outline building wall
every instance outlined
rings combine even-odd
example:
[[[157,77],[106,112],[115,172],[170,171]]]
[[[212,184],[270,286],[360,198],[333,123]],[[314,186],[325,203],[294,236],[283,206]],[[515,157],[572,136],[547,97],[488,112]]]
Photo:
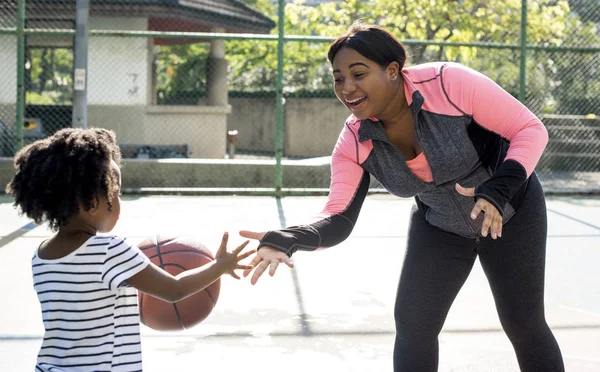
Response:
[[[303,157],[324,156],[331,155],[333,149],[344,124],[350,113],[337,99],[309,98],[303,99],[286,99],[285,112],[285,154],[288,156],[299,156]]]
[[[224,158],[226,151],[226,130],[238,130],[237,151],[273,154],[275,144],[275,104],[273,99],[259,99],[235,98],[230,100],[231,107],[223,106],[133,106],[111,105],[90,105],[88,109],[88,121],[91,126],[105,127],[115,131],[120,143],[141,144],[186,144],[191,149],[191,158]],[[286,100],[285,111],[285,156],[296,157],[317,157],[330,155],[349,113],[336,99],[313,99],[293,98]]]
[[[88,125],[92,127],[101,127],[114,130],[120,143],[143,143],[145,136],[145,117],[146,107],[138,105],[134,106],[110,105],[88,105]]]
[[[88,110],[88,122],[90,126],[101,127],[115,131],[119,143],[124,144],[147,145],[187,145],[189,150],[189,158],[224,158],[226,151],[226,135],[227,115],[232,109],[228,106],[147,106],[89,105]]]
[[[224,158],[226,151],[226,137],[227,115],[232,109],[228,106],[151,106],[147,108],[145,127],[145,142],[153,144],[186,144],[189,149],[191,158]]]
[[[272,153],[274,149],[276,131],[275,120],[275,103],[273,98],[266,99],[250,98],[230,98],[229,100],[232,110],[227,119],[227,130],[238,130],[238,135],[236,147],[241,150],[249,150],[256,153]]]
[[[16,58],[17,52],[17,41],[16,36],[8,35],[0,35],[0,71],[3,71],[0,75],[0,104],[16,104],[16,96],[17,62]]]
[[[150,52],[147,38],[125,37],[121,38],[111,37],[90,37],[88,48],[88,105],[120,105],[124,106],[137,105],[146,105],[149,99],[149,65],[148,61]],[[146,18],[113,18],[91,17],[89,23],[89,29],[146,31],[148,22]]]
[[[350,113],[336,98],[287,98],[284,108],[285,134],[285,155],[295,157],[305,157],[326,156],[330,155],[345,121]],[[227,130],[239,130],[237,146],[238,151],[265,152],[273,153],[275,142],[275,99],[268,99],[232,98],[230,102],[232,111],[227,120]]]

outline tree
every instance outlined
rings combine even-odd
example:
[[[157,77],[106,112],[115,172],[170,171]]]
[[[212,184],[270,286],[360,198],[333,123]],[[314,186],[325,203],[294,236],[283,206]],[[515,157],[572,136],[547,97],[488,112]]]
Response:
[[[306,35],[333,36],[341,34],[355,20],[382,25],[402,40],[423,41],[407,43],[407,50],[412,64],[436,60],[458,61],[484,73],[515,95],[519,87],[520,50],[477,47],[445,47],[428,45],[427,41],[445,41],[461,43],[485,42],[518,45],[520,37],[521,0],[438,0],[418,1],[396,0],[346,0],[342,2],[324,3],[316,7],[308,7],[297,1],[286,5],[285,31],[287,35]],[[575,45],[583,43],[600,43],[593,23],[583,21],[571,12],[568,0],[528,0],[528,44],[553,46]],[[227,41],[227,55],[230,65],[230,89],[237,91],[273,91],[275,87],[277,59],[275,42],[255,41]],[[287,42],[285,48],[284,88],[286,93],[305,92],[312,95],[323,92],[331,92],[331,72],[326,56],[328,44],[312,42]],[[590,55],[571,54],[569,69],[561,59],[561,54],[553,54],[551,58],[539,58],[538,52],[530,54],[527,66],[527,94],[540,110],[553,111],[558,97],[551,88],[558,78],[565,83],[568,79],[564,73],[568,69],[573,77],[582,72],[589,74],[594,70],[580,71],[581,66],[590,66]],[[276,10],[263,0],[252,0],[273,18]],[[585,94],[598,94],[595,84],[586,82]],[[175,73],[189,76],[180,64]],[[572,79],[573,88],[578,84],[577,79]]]
[[[158,48],[157,63],[157,102],[160,104],[178,104],[195,105],[204,94],[206,90],[206,78],[205,74],[206,66],[206,61],[209,54],[209,45],[205,43],[196,43],[198,44],[185,45],[165,46]]]
[[[26,103],[30,104],[70,104],[72,99],[72,78],[73,58],[71,49],[50,47],[30,47],[26,49],[26,56],[27,60],[25,70]]]

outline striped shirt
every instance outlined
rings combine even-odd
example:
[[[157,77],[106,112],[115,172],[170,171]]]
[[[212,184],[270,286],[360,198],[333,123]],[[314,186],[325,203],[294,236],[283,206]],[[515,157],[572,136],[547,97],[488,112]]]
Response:
[[[127,285],[126,280],[148,266],[149,260],[137,247],[131,245],[123,238],[111,236],[93,236],[82,246],[65,257],[52,260],[41,259],[36,251],[32,260],[32,268],[34,287],[40,301],[45,332],[44,339],[37,360],[36,371],[141,371],[142,367],[137,290]]]

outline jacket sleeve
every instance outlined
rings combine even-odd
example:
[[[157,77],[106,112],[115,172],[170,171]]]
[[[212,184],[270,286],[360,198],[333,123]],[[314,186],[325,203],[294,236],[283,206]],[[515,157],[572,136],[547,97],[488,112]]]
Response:
[[[497,84],[486,76],[467,67],[453,63],[448,63],[442,69],[442,82],[445,93],[456,108],[464,114],[472,117],[478,125],[501,136],[510,142],[506,157],[493,176],[487,181],[476,187],[476,198],[480,197],[492,203],[502,215],[503,208],[533,172],[548,142],[548,133],[541,121],[526,107]]]
[[[331,177],[330,190],[327,202],[322,212],[317,215],[312,223],[298,226],[293,226],[280,230],[269,231],[260,242],[260,247],[267,246],[280,250],[290,256],[298,250],[310,251],[333,246],[338,244],[346,239],[352,231],[369,188],[370,178],[368,173],[362,169],[358,162],[358,150],[355,134],[347,124],[340,136],[332,155],[331,166]]]

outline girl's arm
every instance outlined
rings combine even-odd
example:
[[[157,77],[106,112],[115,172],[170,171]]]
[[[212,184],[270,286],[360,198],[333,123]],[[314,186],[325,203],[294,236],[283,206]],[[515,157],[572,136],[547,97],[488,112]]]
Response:
[[[240,254],[249,241],[246,241],[231,252],[227,252],[228,233],[224,233],[221,244],[217,252],[215,260],[207,264],[197,268],[185,271],[175,276],[171,274],[150,262],[144,269],[132,276],[127,281],[128,284],[143,292],[167,302],[171,303],[180,301],[204,289],[212,284],[224,274],[231,274],[234,278],[239,279],[239,276],[233,271],[237,269],[248,269],[252,267],[238,263],[256,251],[251,251]],[[138,247],[132,247],[134,250]]]

